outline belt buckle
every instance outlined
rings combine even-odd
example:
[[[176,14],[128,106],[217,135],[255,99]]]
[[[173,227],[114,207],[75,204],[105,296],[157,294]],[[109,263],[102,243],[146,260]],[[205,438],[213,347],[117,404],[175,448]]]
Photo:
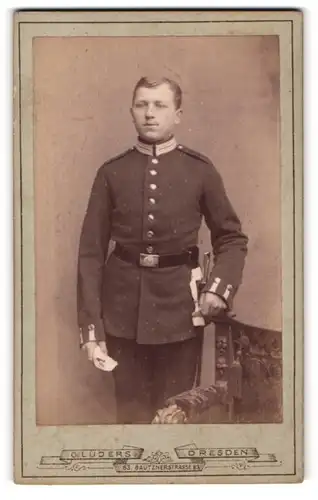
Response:
[[[140,253],[139,263],[141,267],[145,267],[154,268],[159,267],[159,255],[155,254],[150,254]]]

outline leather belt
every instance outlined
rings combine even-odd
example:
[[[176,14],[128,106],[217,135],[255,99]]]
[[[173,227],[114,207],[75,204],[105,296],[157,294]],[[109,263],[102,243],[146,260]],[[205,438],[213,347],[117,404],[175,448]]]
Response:
[[[139,267],[157,268],[170,267],[184,265],[188,265],[192,267],[198,267],[198,262],[199,250],[197,246],[188,248],[186,251],[176,254],[162,254],[162,255],[151,253],[140,253],[117,243],[113,253],[120,259],[133,264]]]

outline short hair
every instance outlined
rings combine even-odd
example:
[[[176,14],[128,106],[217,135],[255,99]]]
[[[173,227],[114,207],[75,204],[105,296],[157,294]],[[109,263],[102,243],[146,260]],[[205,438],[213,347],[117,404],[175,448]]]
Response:
[[[151,88],[155,88],[163,84],[167,84],[170,88],[174,95],[174,100],[176,109],[180,109],[182,104],[182,92],[181,88],[178,83],[171,79],[166,77],[153,78],[145,76],[139,79],[135,86],[133,93],[132,102],[134,102],[136,94],[138,89],[142,87]]]

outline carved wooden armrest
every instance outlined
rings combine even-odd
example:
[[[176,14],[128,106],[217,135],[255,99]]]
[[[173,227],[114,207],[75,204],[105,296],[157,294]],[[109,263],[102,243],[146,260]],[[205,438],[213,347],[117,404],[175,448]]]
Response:
[[[164,408],[158,410],[154,418],[152,423],[164,424],[165,423],[187,423],[198,418],[204,411],[210,408],[214,405],[226,403],[227,394],[224,386],[218,386],[212,385],[206,388],[202,387],[197,387],[170,398],[166,400]]]

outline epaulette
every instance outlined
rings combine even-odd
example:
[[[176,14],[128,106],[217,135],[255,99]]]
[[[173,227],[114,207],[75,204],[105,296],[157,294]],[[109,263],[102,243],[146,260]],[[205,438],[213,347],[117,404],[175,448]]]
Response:
[[[177,148],[179,150],[190,156],[203,161],[206,163],[211,164],[211,160],[209,158],[202,154],[187,147],[183,145],[178,145]]]
[[[119,154],[114,157],[111,158],[105,161],[103,165],[106,165],[115,161],[125,156],[129,153],[133,151],[135,149],[134,147],[130,147],[130,148]]]

